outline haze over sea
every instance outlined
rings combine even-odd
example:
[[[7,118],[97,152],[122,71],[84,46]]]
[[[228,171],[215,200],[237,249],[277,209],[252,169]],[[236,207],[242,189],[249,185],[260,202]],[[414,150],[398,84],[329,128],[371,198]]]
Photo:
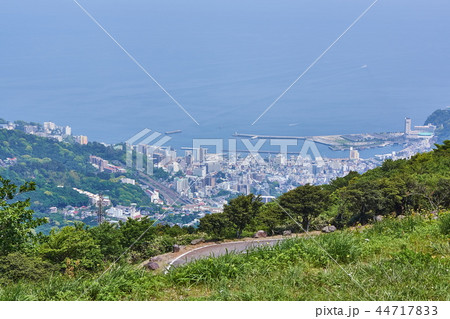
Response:
[[[184,113],[70,0],[22,0],[3,2],[0,7],[0,118],[41,122],[49,121],[72,126],[75,134],[88,135],[90,139],[112,143],[124,141],[145,127],[158,131],[184,130],[182,134],[174,135],[171,144],[175,146],[191,146],[191,138],[230,138],[234,132],[271,135],[321,135],[371,132],[402,131],[404,116],[412,117],[414,125],[421,124],[434,109],[450,105],[450,2],[446,0],[380,0],[352,30],[255,125],[250,125],[267,106],[301,74],[373,1],[349,0],[268,1],[264,0],[157,0],[82,0],[78,1],[200,122],[199,127]]]

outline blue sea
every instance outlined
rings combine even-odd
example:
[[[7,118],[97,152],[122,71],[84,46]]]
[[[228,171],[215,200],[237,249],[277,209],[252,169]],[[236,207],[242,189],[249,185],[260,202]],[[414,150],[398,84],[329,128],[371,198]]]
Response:
[[[198,126],[71,0],[3,1],[0,7],[0,117],[11,120],[19,119],[38,122],[51,121],[73,127],[74,134],[88,135],[89,139],[111,143],[121,142],[145,128],[161,132],[183,130],[169,142],[175,147],[192,146],[192,138],[232,138],[233,132],[270,135],[322,135],[373,132],[402,131],[405,116],[411,117],[414,124],[422,124],[428,115],[436,109],[450,105],[450,2],[446,0],[381,0],[284,96],[254,125],[250,124],[374,1],[360,0],[195,0],[191,1],[179,0],[78,0],[81,4],[198,121]]]

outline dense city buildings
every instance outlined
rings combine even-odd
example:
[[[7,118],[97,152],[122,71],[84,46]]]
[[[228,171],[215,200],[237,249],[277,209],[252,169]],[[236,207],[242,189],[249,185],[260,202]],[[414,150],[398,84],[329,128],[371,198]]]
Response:
[[[58,141],[69,140],[72,138],[72,130],[70,126],[59,126],[52,122],[44,122],[44,124],[34,123],[25,123],[20,121],[18,122],[9,122],[4,124],[0,124],[0,129],[12,130],[16,129],[24,131],[25,133],[47,138],[52,138],[58,140]]]

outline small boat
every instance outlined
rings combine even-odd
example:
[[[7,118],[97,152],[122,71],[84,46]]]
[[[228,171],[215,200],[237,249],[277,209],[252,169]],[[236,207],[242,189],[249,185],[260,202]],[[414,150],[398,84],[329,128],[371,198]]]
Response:
[[[173,131],[168,131],[164,133],[167,135],[174,134],[178,133],[180,133],[183,131],[181,130],[175,130]]]

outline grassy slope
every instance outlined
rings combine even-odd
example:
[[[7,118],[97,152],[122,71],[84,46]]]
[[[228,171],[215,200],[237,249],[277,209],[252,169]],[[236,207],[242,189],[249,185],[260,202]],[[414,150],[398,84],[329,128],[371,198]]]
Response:
[[[102,277],[98,282],[89,277],[74,279],[58,276],[41,283],[17,283],[0,289],[0,300],[369,300],[448,300],[450,296],[448,288],[450,259],[450,249],[448,237],[450,214],[446,213],[437,220],[427,217],[413,216],[403,220],[387,219],[369,228],[357,230],[348,230],[319,236],[314,239],[299,239],[287,241],[273,248],[259,249],[244,255],[229,254],[221,257],[201,260],[173,270],[168,275],[148,273],[130,266],[120,267]],[[357,284],[318,247],[320,243],[361,286]]]

